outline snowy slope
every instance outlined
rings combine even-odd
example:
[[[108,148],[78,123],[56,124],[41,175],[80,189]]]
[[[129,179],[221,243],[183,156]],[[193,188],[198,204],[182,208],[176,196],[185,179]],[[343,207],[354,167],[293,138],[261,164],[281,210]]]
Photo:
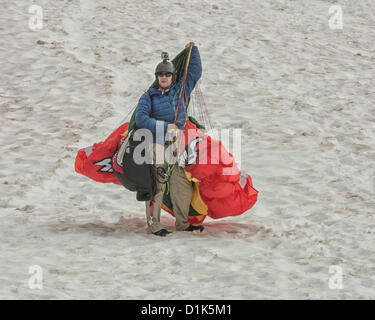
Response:
[[[33,32],[29,27],[29,6],[35,2],[3,0],[0,18],[0,144],[0,299],[80,299],[277,299],[375,299],[374,217],[375,209],[375,71],[375,5],[372,0],[352,1],[287,0],[231,1],[124,1],[114,0],[92,1],[37,1],[44,11],[44,27]],[[242,128],[242,169],[252,176],[255,189],[260,191],[257,205],[242,216],[220,220],[205,220],[206,231],[200,234],[173,233],[170,237],[160,239],[146,234],[143,203],[137,203],[133,194],[118,186],[97,183],[74,172],[74,159],[78,149],[102,140],[121,122],[153,79],[153,71],[163,50],[169,51],[172,56],[180,51],[189,40],[199,45],[203,64],[202,88],[211,119],[218,128]],[[342,5],[344,21],[343,30],[330,30],[328,9],[334,4]],[[29,289],[29,266],[39,265],[43,271],[43,290]],[[329,288],[331,265],[342,267],[344,288],[335,291]],[[162,221],[173,230],[174,220],[165,212]]]

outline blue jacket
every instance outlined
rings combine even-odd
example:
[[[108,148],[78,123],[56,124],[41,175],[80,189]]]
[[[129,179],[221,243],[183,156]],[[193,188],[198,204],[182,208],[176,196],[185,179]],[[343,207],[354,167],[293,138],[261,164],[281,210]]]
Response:
[[[137,127],[149,129],[153,133],[154,142],[156,142],[156,125],[164,127],[164,134],[166,134],[168,124],[174,123],[178,99],[183,79],[181,78],[178,82],[173,84],[168,92],[164,93],[158,90],[158,85],[150,87],[149,90],[142,95],[138,103],[135,119]],[[186,94],[184,98],[184,102],[193,90],[202,73],[202,69],[199,51],[195,45],[192,50],[185,89]],[[176,124],[178,128],[183,130],[186,120],[186,109],[182,107],[177,118],[178,119]],[[162,143],[162,141],[158,141],[158,143]]]

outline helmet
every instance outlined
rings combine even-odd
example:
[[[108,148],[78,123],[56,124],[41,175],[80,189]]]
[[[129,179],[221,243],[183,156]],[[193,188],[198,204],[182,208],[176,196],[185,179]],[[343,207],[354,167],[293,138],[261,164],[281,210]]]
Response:
[[[167,52],[162,52],[161,57],[163,61],[158,64],[155,70],[155,77],[157,82],[157,74],[160,72],[169,72],[173,74],[172,83],[175,81],[176,75],[176,69],[173,63],[168,61],[169,60],[169,56]]]
[[[172,62],[167,61],[163,61],[158,64],[155,70],[155,75],[160,72],[170,72],[174,74],[175,74],[176,71],[174,66]]]

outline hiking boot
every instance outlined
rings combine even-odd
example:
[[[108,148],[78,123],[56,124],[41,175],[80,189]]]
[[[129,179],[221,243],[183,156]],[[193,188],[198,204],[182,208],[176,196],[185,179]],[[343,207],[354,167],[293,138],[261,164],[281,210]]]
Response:
[[[171,232],[165,229],[162,229],[158,231],[153,233],[153,234],[158,236],[165,237],[166,235],[171,233]]]
[[[197,230],[199,230],[201,233],[204,229],[205,228],[201,225],[194,225],[190,224],[188,228],[187,226],[186,230],[185,228],[184,231],[192,231],[190,232]]]

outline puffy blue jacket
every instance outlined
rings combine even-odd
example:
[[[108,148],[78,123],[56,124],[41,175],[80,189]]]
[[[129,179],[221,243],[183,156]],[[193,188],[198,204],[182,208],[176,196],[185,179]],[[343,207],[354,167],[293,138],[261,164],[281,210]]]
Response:
[[[183,79],[181,78],[178,82],[173,84],[168,92],[164,93],[158,89],[158,85],[149,88],[149,90],[142,95],[138,103],[135,119],[137,127],[149,129],[153,133],[154,142],[156,142],[156,127],[163,126],[165,135],[166,134],[168,124],[174,123],[178,99]],[[192,53],[190,61],[185,89],[186,94],[184,100],[188,97],[194,88],[202,73],[202,69],[199,51],[195,45],[192,49]],[[176,125],[183,130],[186,120],[186,112],[185,108],[181,108]],[[162,141],[158,141],[158,143],[162,143]]]

